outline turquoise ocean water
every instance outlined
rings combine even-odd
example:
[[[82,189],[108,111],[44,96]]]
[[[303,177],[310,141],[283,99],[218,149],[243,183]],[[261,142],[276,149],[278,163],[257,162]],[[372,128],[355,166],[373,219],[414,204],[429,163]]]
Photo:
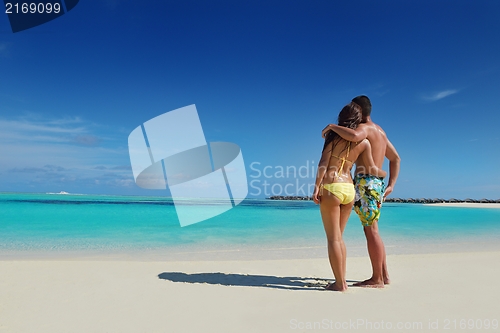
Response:
[[[0,197],[0,256],[38,253],[59,254],[68,252],[84,254],[119,253],[157,253],[174,258],[198,257],[204,253],[232,253],[244,258],[289,256],[304,257],[325,255],[325,238],[318,206],[311,202],[292,201],[246,200],[230,211],[206,221],[181,228],[177,219],[174,205],[170,198],[142,197],[3,193]],[[380,229],[389,253],[408,253],[460,251],[500,249],[500,209],[454,208],[412,204],[396,204],[388,203],[383,206]],[[345,232],[345,240],[350,254],[361,255],[366,253],[363,232],[357,216],[353,211]],[[204,209],[204,205],[194,201],[186,201],[194,209]]]

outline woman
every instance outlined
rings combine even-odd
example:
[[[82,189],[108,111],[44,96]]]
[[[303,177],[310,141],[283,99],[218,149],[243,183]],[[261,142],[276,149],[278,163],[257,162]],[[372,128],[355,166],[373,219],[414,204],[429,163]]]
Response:
[[[316,204],[320,204],[320,210],[327,238],[329,261],[335,277],[335,282],[328,285],[325,289],[337,291],[344,291],[348,288],[345,277],[346,265],[346,250],[342,235],[354,203],[355,192],[351,173],[351,169],[354,163],[358,158],[362,158],[376,176],[385,177],[386,172],[378,168],[373,161],[370,143],[366,139],[357,143],[344,140],[336,132],[330,131],[326,136],[321,159],[319,163],[313,199]],[[338,125],[354,129],[358,126],[362,118],[361,107],[352,102],[342,109],[338,117]]]

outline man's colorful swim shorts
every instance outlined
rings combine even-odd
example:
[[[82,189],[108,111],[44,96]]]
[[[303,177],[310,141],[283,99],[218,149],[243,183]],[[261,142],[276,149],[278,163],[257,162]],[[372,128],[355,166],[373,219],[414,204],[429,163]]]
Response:
[[[383,178],[371,175],[363,174],[357,174],[354,179],[354,183],[356,194],[355,198],[354,209],[361,221],[363,226],[370,226],[380,218],[380,209],[382,204],[384,191],[385,191],[385,183]]]

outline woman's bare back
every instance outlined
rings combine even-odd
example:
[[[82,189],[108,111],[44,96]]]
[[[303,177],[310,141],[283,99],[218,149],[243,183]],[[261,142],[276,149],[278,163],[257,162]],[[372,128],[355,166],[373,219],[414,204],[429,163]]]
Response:
[[[354,142],[350,142],[343,139],[339,139],[331,142],[324,149],[322,158],[325,158],[329,160],[326,172],[323,181],[324,184],[331,183],[352,183],[351,169],[354,163],[358,158],[366,149],[367,140],[364,140],[358,143]]]

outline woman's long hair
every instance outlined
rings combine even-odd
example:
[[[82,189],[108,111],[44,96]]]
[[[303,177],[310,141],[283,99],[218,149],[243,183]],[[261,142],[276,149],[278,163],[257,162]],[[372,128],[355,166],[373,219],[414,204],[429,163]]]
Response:
[[[338,125],[341,126],[353,129],[356,129],[361,122],[362,118],[362,108],[357,104],[352,102],[343,107],[343,108],[339,114],[338,119]],[[327,147],[329,143],[333,141],[332,150],[342,139],[338,134],[330,130],[327,134],[325,140],[323,151]]]

